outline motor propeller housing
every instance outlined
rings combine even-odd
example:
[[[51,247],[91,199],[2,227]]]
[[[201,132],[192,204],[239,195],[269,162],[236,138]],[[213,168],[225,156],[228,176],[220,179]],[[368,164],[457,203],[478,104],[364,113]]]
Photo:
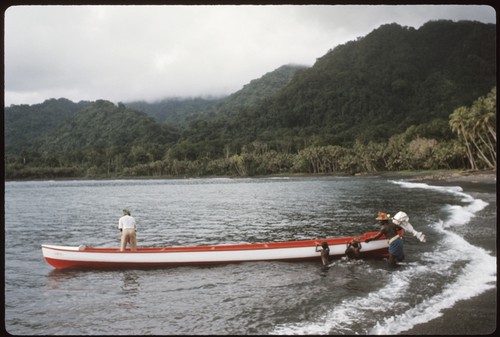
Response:
[[[426,240],[425,235],[421,232],[416,231],[413,227],[409,222],[409,217],[405,212],[399,211],[392,219],[393,223],[400,226],[404,229],[409,233],[412,233],[416,238],[422,242],[426,242]]]

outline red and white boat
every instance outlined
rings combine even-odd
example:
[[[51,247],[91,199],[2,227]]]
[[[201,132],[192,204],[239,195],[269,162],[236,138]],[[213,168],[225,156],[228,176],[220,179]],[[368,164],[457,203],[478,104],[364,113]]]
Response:
[[[359,237],[345,237],[292,241],[261,243],[231,244],[192,246],[146,247],[138,247],[136,252],[132,252],[128,249],[124,252],[120,252],[119,248],[97,248],[84,246],[74,247],[68,246],[42,245],[43,255],[47,263],[57,269],[74,268],[131,268],[154,267],[190,265],[221,264],[254,261],[283,261],[320,260],[321,252],[317,251],[316,247],[326,241],[330,250],[330,258],[340,258],[345,256],[346,244],[352,240],[357,239],[362,242],[361,257],[388,257],[388,245],[387,240],[383,238],[365,243],[366,238],[375,236],[378,232],[369,232]]]

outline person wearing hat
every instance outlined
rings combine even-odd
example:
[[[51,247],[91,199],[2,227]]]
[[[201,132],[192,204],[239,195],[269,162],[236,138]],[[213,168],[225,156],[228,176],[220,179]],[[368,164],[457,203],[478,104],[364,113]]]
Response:
[[[380,222],[381,226],[379,233],[373,237],[365,239],[366,243],[379,238],[383,235],[387,238],[389,246],[389,261],[388,261],[390,265],[395,265],[399,262],[404,260],[403,239],[398,235],[398,231],[403,229],[402,227],[389,221],[391,217],[387,214],[382,212],[378,212],[378,217],[375,219]]]
[[[123,209],[123,216],[119,220],[119,224],[118,226],[121,232],[121,238],[120,251],[125,251],[127,244],[130,244],[131,251],[134,252],[136,251],[136,221],[134,217],[132,217],[130,211],[127,209]]]

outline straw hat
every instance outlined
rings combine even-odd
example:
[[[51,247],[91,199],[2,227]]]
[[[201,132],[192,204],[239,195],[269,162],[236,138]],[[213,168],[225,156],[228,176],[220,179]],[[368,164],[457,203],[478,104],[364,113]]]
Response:
[[[378,212],[378,218],[377,216],[376,220],[381,221],[388,221],[390,219],[390,215],[383,212]]]

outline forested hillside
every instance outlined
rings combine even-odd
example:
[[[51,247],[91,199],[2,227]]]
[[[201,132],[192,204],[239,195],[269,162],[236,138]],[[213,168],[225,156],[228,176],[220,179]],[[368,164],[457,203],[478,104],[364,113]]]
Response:
[[[5,109],[4,117],[5,125],[4,133],[5,147],[5,151],[7,155],[18,154],[29,149],[33,145],[33,141],[39,137],[50,132],[75,115],[80,110],[88,106],[91,102],[84,102],[74,103],[69,100],[60,98],[62,99],[50,99],[41,104],[37,104],[32,106],[26,105],[14,105]]]
[[[256,106],[263,102],[266,98],[271,97],[289,84],[297,71],[307,69],[305,66],[293,65],[284,65],[273,71],[265,74],[261,78],[253,80],[247,84],[240,90],[231,95],[227,98],[222,100],[216,107],[215,111],[217,114],[227,116],[235,113],[243,108]]]
[[[174,125],[185,125],[188,121],[197,117],[203,111],[209,110],[222,100],[224,98],[182,98],[170,98],[159,101],[160,102],[149,103],[145,101],[132,102],[124,103],[126,107],[139,111],[143,111],[152,117],[157,121],[161,123],[166,123]]]
[[[319,59],[312,68],[302,72],[277,96],[254,108],[241,112],[241,118],[255,127],[264,140],[272,130],[284,129],[295,130],[315,139],[316,144],[351,145],[356,139],[362,142],[375,141],[387,141],[393,134],[403,132],[412,125],[426,124],[435,119],[444,126],[450,113],[457,107],[470,104],[481,95],[485,95],[496,83],[496,31],[494,25],[486,25],[475,22],[458,22],[439,21],[427,23],[418,30],[393,24],[383,26],[364,37],[337,47]]]
[[[219,100],[190,99],[173,102],[163,101],[155,105],[141,102],[114,105],[105,101],[75,103],[53,100],[45,102],[43,106],[61,102],[50,112],[65,110],[53,118],[47,113],[43,114],[46,126],[34,132],[23,133],[23,129],[33,120],[32,106],[12,106],[5,109],[6,131],[6,177],[13,178],[80,176],[84,177],[248,175],[290,173],[322,173],[349,174],[389,170],[451,168],[496,168],[496,25],[473,22],[434,21],[416,29],[395,24],[384,25],[364,37],[333,48],[311,67],[284,66],[251,82],[235,93]]]
[[[173,144],[179,136],[177,131],[164,125],[159,124],[144,113],[128,109],[121,103],[116,106],[111,102],[100,100],[76,114],[73,118],[66,121],[56,130],[44,136],[38,146],[34,147],[40,152],[57,152],[61,153],[74,152],[83,148],[93,147],[100,148],[119,148],[128,149],[136,145]]]

